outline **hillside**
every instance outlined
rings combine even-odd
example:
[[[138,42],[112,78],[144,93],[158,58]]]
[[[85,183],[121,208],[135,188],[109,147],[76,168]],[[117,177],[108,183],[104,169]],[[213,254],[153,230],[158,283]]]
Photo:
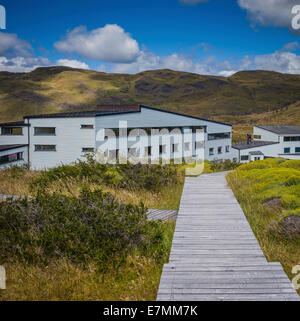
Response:
[[[100,72],[76,69],[65,67],[49,67],[45,68],[39,68],[29,73],[16,73],[0,72],[0,121],[8,121],[19,120],[25,115],[32,114],[96,109],[98,104],[127,104],[140,103],[197,116],[208,117],[223,115],[240,115],[252,113],[259,113],[277,109],[300,100],[300,75],[294,75],[265,71],[247,71],[239,72],[228,78],[165,70],[148,71],[133,75],[119,74],[109,74]]]

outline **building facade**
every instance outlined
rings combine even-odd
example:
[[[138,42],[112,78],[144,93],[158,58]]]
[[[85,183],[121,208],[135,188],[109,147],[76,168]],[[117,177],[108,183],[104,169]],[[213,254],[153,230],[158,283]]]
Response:
[[[281,157],[288,159],[296,159],[300,160],[300,126],[254,126],[253,131],[253,140],[246,142],[233,144],[232,146],[235,154],[234,158],[238,161],[242,163],[268,158]]]
[[[61,164],[69,164],[79,159],[83,159],[85,154],[95,151],[107,142],[107,138],[99,137],[99,132],[104,129],[111,129],[115,134],[117,143],[109,146],[107,153],[113,152],[118,153],[123,142],[119,136],[120,124],[125,124],[129,133],[133,128],[143,133],[136,135],[143,141],[145,148],[144,153],[149,156],[157,150],[158,156],[163,159],[168,154],[174,159],[182,155],[182,151],[189,148],[194,156],[198,147],[204,149],[204,158],[208,160],[215,160],[222,161],[228,159],[232,160],[235,152],[231,149],[231,141],[232,129],[231,125],[181,114],[166,111],[159,109],[141,105],[131,106],[99,106],[99,110],[93,111],[24,116],[24,122],[5,123],[0,125],[1,129],[0,146],[16,147],[12,154],[21,153],[16,161],[13,156],[6,162],[4,157],[0,168],[16,163],[21,164],[29,164],[32,169],[44,169],[54,167]],[[165,129],[173,133],[171,143],[164,142],[163,134],[158,135],[155,140],[151,134],[151,130],[160,130]],[[198,146],[195,138],[197,130],[203,132],[203,144]],[[128,139],[128,150],[134,152],[139,142]],[[182,137],[188,137],[190,133],[192,140],[186,141],[181,141]],[[6,157],[10,150],[3,151]],[[181,135],[183,133],[188,135]]]

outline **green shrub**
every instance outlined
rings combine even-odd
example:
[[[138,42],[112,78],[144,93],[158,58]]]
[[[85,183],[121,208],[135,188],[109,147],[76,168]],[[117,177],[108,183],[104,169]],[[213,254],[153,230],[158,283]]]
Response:
[[[101,164],[95,161],[92,156],[88,156],[86,161],[77,160],[73,165],[62,165],[42,172],[40,176],[32,181],[31,186],[31,191],[43,190],[47,189],[50,185],[58,180],[67,181],[67,179],[72,179],[80,181],[84,179],[85,180],[92,183],[108,185],[120,188],[141,189],[152,191],[159,191],[164,187],[178,183],[178,166],[174,165],[123,164],[118,164],[114,165],[108,164]]]
[[[226,171],[236,169],[240,164],[236,162],[233,162],[229,160],[226,160],[222,162],[218,161],[210,161],[208,162],[210,171],[215,172],[222,171]]]
[[[92,191],[88,189],[83,189],[78,198],[65,196],[54,193],[50,195],[40,193],[32,199],[9,200],[5,202],[0,202],[0,264],[12,260],[23,261],[27,263],[47,265],[52,259],[65,258],[75,263],[87,263],[92,262],[96,263],[101,271],[112,265],[117,269],[122,264],[129,253],[136,250],[145,251],[159,260],[163,253],[158,250],[163,242],[163,230],[157,228],[160,223],[147,221],[146,208],[141,204],[137,206],[124,204],[109,193],[104,193],[100,190]]]

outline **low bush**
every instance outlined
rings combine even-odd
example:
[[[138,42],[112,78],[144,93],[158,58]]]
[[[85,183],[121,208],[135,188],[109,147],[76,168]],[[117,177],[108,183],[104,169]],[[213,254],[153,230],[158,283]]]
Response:
[[[236,162],[233,162],[229,160],[226,160],[221,162],[219,161],[211,161],[207,162],[208,164],[207,168],[209,171],[207,172],[213,172],[224,171],[233,170],[237,168],[240,164]]]
[[[91,183],[102,184],[119,188],[136,189],[141,189],[155,192],[159,191],[164,187],[176,184],[179,180],[178,175],[178,166],[174,165],[130,164],[101,164],[96,162],[92,156],[88,156],[86,161],[77,160],[73,165],[62,165],[42,172],[40,176],[32,181],[30,190],[35,191],[40,189],[44,190],[58,180],[67,181],[68,179],[72,179],[80,181],[84,180]]]
[[[100,190],[92,191],[88,189],[83,189],[78,198],[65,196],[54,193],[50,195],[40,193],[31,199],[9,200],[5,202],[0,202],[0,264],[13,260],[33,264],[38,264],[46,265],[54,259],[65,259],[75,263],[82,263],[86,264],[90,262],[96,263],[103,273],[108,266],[118,269],[126,259],[129,254],[135,251],[140,251],[158,260],[162,259],[165,251],[163,232],[159,222],[147,222],[146,209],[142,204],[137,206],[124,204],[116,199],[109,193],[104,193]]]

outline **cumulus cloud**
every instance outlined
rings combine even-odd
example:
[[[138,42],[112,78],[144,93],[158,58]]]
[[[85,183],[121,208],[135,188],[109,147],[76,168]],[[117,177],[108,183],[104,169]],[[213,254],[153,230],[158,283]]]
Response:
[[[253,24],[257,24],[265,26],[269,25],[273,26],[282,27],[286,27],[291,28],[291,21],[293,17],[291,10],[293,6],[299,4],[299,0],[237,0],[240,7],[247,10],[248,16]]]
[[[0,57],[0,71],[17,72],[29,72],[39,67],[49,66],[51,63],[47,58],[41,57],[16,57],[12,58],[4,57]]]
[[[255,56],[254,63],[255,69],[259,69],[275,71],[281,72],[283,73],[300,74],[300,56],[297,55],[291,52],[283,52],[277,51],[271,54],[261,55]]]
[[[22,56],[27,57],[32,55],[33,50],[30,44],[27,42],[21,39],[15,34],[6,33],[0,32],[0,56],[4,56],[13,57]]]
[[[227,61],[220,62],[216,61],[215,57],[210,56],[203,60],[193,59],[187,56],[176,53],[166,56],[160,56],[156,55],[152,52],[142,51],[140,55],[135,62],[128,64],[116,64],[112,66],[112,72],[119,73],[128,73],[132,74],[140,72],[147,70],[164,69],[170,69],[180,71],[184,71],[193,73],[215,75],[219,74],[220,71],[226,72],[226,70],[228,75],[233,69],[233,67],[231,63]]]
[[[57,65],[61,66],[65,66],[73,68],[84,69],[90,69],[88,65],[88,64],[85,63],[77,60],[61,59],[60,58],[57,62]]]
[[[137,41],[132,38],[129,33],[126,33],[123,28],[117,25],[108,24],[102,28],[100,28],[89,31],[83,26],[78,27],[67,33],[66,37],[64,40],[56,42],[54,45],[57,50],[64,53],[76,53],[83,58],[108,62],[121,63],[129,63],[136,60],[140,53],[139,47]]]
[[[238,71],[232,70],[223,70],[225,71],[221,71],[217,74],[224,77],[229,77]]]

